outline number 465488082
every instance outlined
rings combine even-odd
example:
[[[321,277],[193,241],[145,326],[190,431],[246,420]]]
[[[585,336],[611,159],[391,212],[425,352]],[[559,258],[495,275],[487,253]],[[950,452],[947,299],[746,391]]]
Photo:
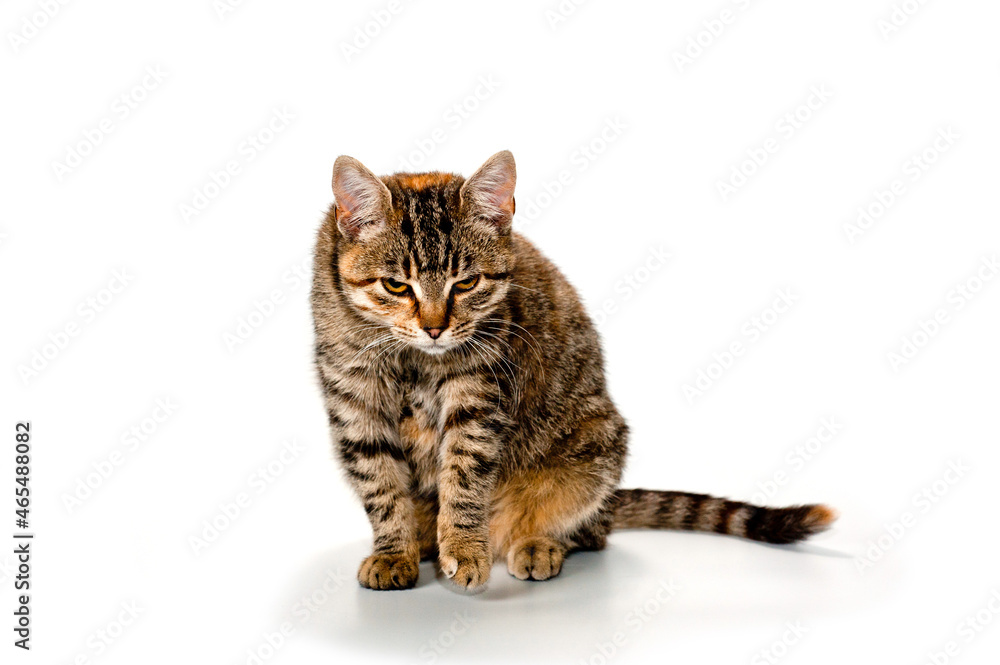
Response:
[[[19,422],[16,426],[15,486],[16,502],[17,507],[16,513],[18,518],[17,525],[21,528],[27,528],[30,502],[29,476],[30,472],[30,423]]]

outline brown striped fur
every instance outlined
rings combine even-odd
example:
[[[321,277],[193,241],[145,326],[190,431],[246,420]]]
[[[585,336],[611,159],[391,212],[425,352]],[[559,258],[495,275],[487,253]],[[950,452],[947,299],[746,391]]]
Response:
[[[416,583],[419,559],[437,558],[443,572],[460,586],[474,588],[486,583],[494,557],[505,558],[509,572],[520,579],[546,579],[559,573],[565,555],[574,550],[603,548],[611,528],[668,528],[729,534],[772,543],[792,543],[826,528],[835,517],[825,506],[766,508],[696,494],[618,489],[626,454],[628,428],[607,393],[599,339],[574,290],[559,271],[523,237],[511,230],[515,169],[511,153],[501,151],[469,178],[443,173],[399,174],[378,178],[353,158],[339,157],[334,167],[334,203],[318,234],[312,300],[316,337],[316,362],[337,455],[371,522],[375,546],[358,571],[360,584],[375,589],[407,588]]]

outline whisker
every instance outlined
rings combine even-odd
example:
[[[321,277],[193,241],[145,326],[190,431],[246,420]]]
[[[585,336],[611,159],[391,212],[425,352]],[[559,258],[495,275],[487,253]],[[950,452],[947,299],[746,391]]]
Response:
[[[351,366],[364,352],[381,344],[390,340],[395,339],[395,335],[389,334],[380,337],[366,345],[351,358],[346,364],[347,366]]]
[[[489,361],[477,348],[478,345],[471,347],[487,365],[494,377],[498,392],[497,406],[494,412],[494,415],[499,412],[501,404],[502,390],[501,390],[498,378]],[[470,336],[469,341],[473,341]]]
[[[381,324],[375,324],[373,323],[368,325],[364,324],[360,324],[356,326],[350,328],[345,331],[344,330],[344,334],[348,334],[370,330],[379,329],[384,329],[388,330],[388,326]]]
[[[476,333],[495,339],[513,352],[513,347],[505,340],[499,336],[492,333],[487,332],[480,329]],[[519,369],[519,365],[515,363],[507,356],[494,349],[490,348],[492,352],[496,353],[499,358],[510,367]],[[475,333],[471,336],[474,337]]]
[[[519,401],[520,397],[519,392],[519,387],[513,369],[509,367],[509,362],[504,356],[494,349],[483,343],[470,337],[470,341],[480,348],[491,357],[497,360],[501,370],[510,381],[511,388],[513,392],[514,401]]]
[[[370,361],[373,366],[377,360],[388,353],[398,349],[403,346],[407,345],[406,341],[397,340],[395,344],[391,344],[389,345]]]
[[[468,339],[471,343],[480,348],[485,352],[488,353],[490,358],[494,358],[499,361],[510,364],[505,357],[487,344],[482,341],[478,340],[473,336]]]
[[[491,338],[495,339],[513,352],[514,350],[511,344],[500,336],[494,333],[488,332],[482,329],[478,329],[474,334],[473,332],[471,336],[475,336],[477,334],[481,334]]]
[[[545,365],[541,351],[541,345],[530,331],[516,323],[502,319],[484,319],[483,323],[499,323],[508,324],[516,327],[524,331],[531,339],[527,339],[513,330],[507,329],[506,332],[519,338],[531,349],[538,363],[541,373],[541,377],[544,382],[545,374]]]
[[[508,282],[509,285],[539,294],[540,295],[547,297],[543,292],[512,282]]]

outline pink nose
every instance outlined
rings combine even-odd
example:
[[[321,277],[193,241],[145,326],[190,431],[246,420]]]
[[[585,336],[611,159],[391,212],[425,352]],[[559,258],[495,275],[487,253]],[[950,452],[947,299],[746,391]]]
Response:
[[[443,330],[442,328],[424,328],[425,332],[433,339],[436,339],[442,334]]]

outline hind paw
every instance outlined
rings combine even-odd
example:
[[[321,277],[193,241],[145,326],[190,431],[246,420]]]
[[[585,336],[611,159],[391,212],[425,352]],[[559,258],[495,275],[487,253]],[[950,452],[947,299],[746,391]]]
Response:
[[[566,547],[557,540],[546,537],[531,537],[519,541],[512,546],[507,557],[507,565],[509,573],[520,580],[546,580],[559,574],[566,554]]]

